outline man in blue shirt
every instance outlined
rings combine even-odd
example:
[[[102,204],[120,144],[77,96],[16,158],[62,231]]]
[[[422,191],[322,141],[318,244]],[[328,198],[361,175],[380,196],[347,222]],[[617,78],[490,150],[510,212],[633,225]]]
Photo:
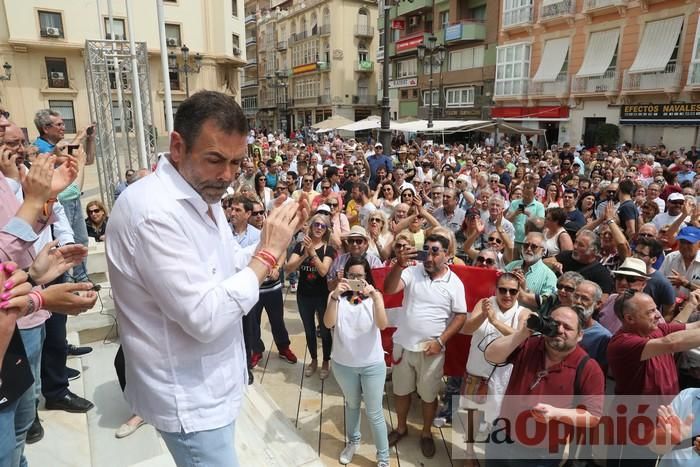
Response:
[[[582,340],[580,344],[592,358],[598,362],[605,373],[608,365],[607,358],[607,352],[608,344],[612,336],[609,330],[592,318],[594,312],[601,304],[603,292],[598,284],[588,280],[584,280],[577,285],[572,297],[572,308],[584,317],[584,331]]]
[[[386,174],[393,172],[393,164],[392,160],[389,156],[385,155],[382,143],[377,142],[374,149],[374,154],[366,158],[370,168],[370,185],[378,183],[377,170],[381,167],[386,167]]]

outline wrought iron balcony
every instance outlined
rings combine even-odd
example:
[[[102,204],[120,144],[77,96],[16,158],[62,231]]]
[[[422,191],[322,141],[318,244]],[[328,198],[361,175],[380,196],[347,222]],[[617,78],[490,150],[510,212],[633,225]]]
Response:
[[[626,7],[629,0],[585,0],[584,7],[584,13],[591,12],[591,11],[607,9],[614,9],[620,7]]]
[[[680,64],[673,63],[669,63],[663,71],[646,73],[629,73],[629,71],[624,72],[623,84],[622,89],[626,92],[636,92],[652,90],[661,90],[665,92],[674,92],[679,90],[681,74],[681,68]]]
[[[573,77],[571,89],[572,94],[585,94],[608,93],[606,94],[617,93],[619,90],[619,73],[615,70],[608,70],[602,76],[584,77]]]
[[[356,105],[374,106],[378,104],[377,95],[352,95],[352,103]]]
[[[503,14],[502,24],[503,29],[514,28],[522,26],[528,26],[533,24],[534,16],[534,10],[532,5],[527,5],[504,11]]]
[[[277,49],[278,51],[282,51],[287,49],[287,42],[286,40],[282,40],[277,42]]]
[[[573,18],[575,11],[575,7],[576,5],[575,0],[562,0],[556,3],[541,6],[540,13],[540,21],[554,21],[561,19]]]
[[[356,72],[365,73],[369,73],[373,72],[374,68],[374,63],[371,61],[362,60],[360,61],[356,61],[355,64],[355,70]]]
[[[359,37],[370,37],[370,38],[374,36],[374,27],[366,25],[355,24],[354,36]]]

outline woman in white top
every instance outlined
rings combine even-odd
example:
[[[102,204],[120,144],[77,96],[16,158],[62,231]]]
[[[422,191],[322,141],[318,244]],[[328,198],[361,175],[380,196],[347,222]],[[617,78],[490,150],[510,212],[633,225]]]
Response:
[[[387,432],[382,403],[386,373],[386,368],[380,333],[388,324],[382,296],[374,287],[369,264],[364,258],[350,258],[345,264],[343,277],[330,295],[324,318],[325,327],[332,328],[334,342],[331,358],[334,375],[344,395],[346,404],[345,422],[349,440],[339,457],[340,464],[349,464],[360,442],[360,404],[364,401],[377,451],[377,467],[389,467],[389,450]]]
[[[273,195],[272,190],[268,187],[266,187],[266,176],[261,172],[257,172],[255,180],[255,185],[254,189],[256,194],[261,201],[263,206],[267,207],[272,199]]]
[[[567,220],[567,215],[563,208],[556,207],[547,209],[545,217],[544,229],[543,233],[545,238],[545,245],[546,257],[552,257],[564,251],[569,251],[573,250],[573,242],[570,235],[566,231],[564,227]]]
[[[391,252],[391,245],[393,240],[393,236],[388,230],[386,217],[381,210],[377,210],[370,213],[367,219],[366,225],[364,226],[370,238],[367,252],[380,258],[384,261],[388,258]]]
[[[461,406],[484,412],[486,422],[498,416],[503,398],[511,375],[512,365],[495,366],[485,360],[484,351],[487,345],[498,337],[511,334],[515,331],[520,313],[527,312],[518,304],[519,283],[515,275],[505,272],[498,279],[496,285],[496,295],[479,301],[459,332],[472,336],[464,380],[463,387],[469,387],[469,383],[476,384],[480,382],[488,386],[488,399],[483,403],[478,403],[463,395]],[[468,459],[466,465],[475,460],[472,444],[467,444],[466,450]],[[473,432],[484,431],[479,429],[478,421],[473,418],[468,422],[477,428]]]

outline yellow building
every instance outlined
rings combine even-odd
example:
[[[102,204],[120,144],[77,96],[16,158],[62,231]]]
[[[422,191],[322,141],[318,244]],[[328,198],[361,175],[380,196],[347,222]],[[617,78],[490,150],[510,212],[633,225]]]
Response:
[[[1,0],[0,5],[0,64],[9,63],[12,67],[10,80],[0,81],[0,98],[11,113],[11,120],[28,130],[30,137],[34,137],[33,115],[39,108],[52,108],[61,112],[66,123],[66,133],[71,133],[90,122],[84,58],[85,41],[110,38],[106,0],[53,0]],[[235,96],[240,101],[240,69],[245,63],[243,2],[223,0],[165,0],[164,5],[168,51],[176,54],[178,63],[182,64],[182,45],[188,46],[192,64],[196,54],[201,54],[201,67],[198,73],[188,73],[190,93],[200,89],[218,90]],[[164,101],[156,1],[132,1],[134,40],[147,43],[149,55],[150,89],[154,123],[161,135],[165,134]],[[115,28],[115,39],[127,39],[128,29],[125,0],[112,0]],[[170,77],[174,109],[186,98],[184,73],[171,70]],[[128,91],[123,95],[128,107],[131,97]],[[112,90],[116,105],[116,90]]]

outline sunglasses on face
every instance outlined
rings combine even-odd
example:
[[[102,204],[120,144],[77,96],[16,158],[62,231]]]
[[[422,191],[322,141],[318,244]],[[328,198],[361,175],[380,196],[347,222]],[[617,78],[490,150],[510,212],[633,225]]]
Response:
[[[101,209],[92,209],[88,210],[89,215],[90,214],[93,214],[101,212]]]
[[[315,228],[320,229],[324,229],[324,231],[327,227],[327,225],[321,222],[314,222],[313,224],[312,222],[312,227]]]
[[[557,290],[560,291],[564,291],[568,293],[572,293],[576,290],[575,289],[573,286],[561,284],[557,284]]]
[[[640,233],[639,232],[638,237],[645,238],[654,238],[655,236],[651,234],[647,233]]]
[[[360,245],[364,244],[365,240],[361,238],[350,238],[346,240],[349,245]]]
[[[252,216],[261,216],[265,214],[265,211],[263,210],[259,210],[261,211],[252,211]]]
[[[476,263],[479,264],[485,264],[489,266],[491,266],[495,265],[495,260],[492,258],[486,258],[482,256],[478,256],[476,259]]]
[[[428,245],[424,246],[423,250],[429,253],[429,254],[436,255],[441,251],[445,251],[444,249],[438,246],[426,246]]]
[[[329,207],[334,208],[332,207],[337,207],[338,205],[338,203],[336,202],[333,203],[329,202],[327,203],[326,203]]]
[[[381,223],[385,222],[380,218],[371,218],[370,217],[369,222],[383,222]]]
[[[408,247],[408,244],[399,243],[394,246],[395,250],[399,251],[403,250],[403,249]]]
[[[618,274],[614,276],[615,280],[620,281],[625,281],[629,284],[633,284],[644,280],[644,278],[636,276],[632,276],[620,274]]]
[[[535,251],[539,249],[540,247],[541,246],[533,243],[523,243],[522,245],[522,249],[525,250],[531,250]]]
[[[488,242],[494,242],[498,244],[500,244],[503,242],[501,238],[495,237],[488,237]]]
[[[7,111],[0,111],[0,116],[6,119],[9,119],[10,117],[10,113]]]
[[[507,295],[514,296],[518,294],[518,289],[514,288],[498,287],[498,292],[503,295]]]

